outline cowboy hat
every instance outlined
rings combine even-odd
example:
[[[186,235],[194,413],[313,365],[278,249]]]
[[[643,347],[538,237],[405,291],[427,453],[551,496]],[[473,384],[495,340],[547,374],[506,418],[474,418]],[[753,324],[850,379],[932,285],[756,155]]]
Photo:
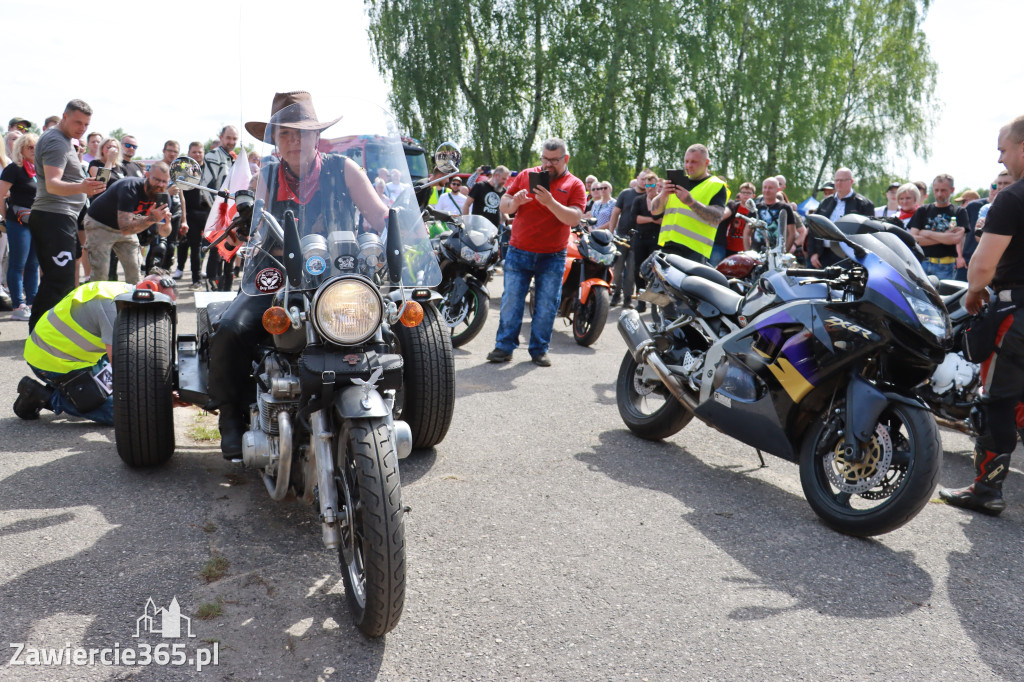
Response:
[[[268,128],[283,127],[301,130],[321,131],[335,124],[341,117],[328,121],[321,122],[317,119],[310,93],[303,91],[296,91],[284,93],[276,93],[273,100],[271,117],[269,122],[250,121],[244,124],[245,129],[256,138],[264,141],[273,142],[269,139],[264,139]]]

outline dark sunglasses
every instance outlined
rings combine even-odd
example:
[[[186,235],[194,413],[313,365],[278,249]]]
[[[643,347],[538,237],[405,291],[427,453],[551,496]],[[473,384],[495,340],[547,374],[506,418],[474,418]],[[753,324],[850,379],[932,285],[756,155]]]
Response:
[[[995,183],[992,183],[990,187],[991,187],[992,190],[996,190],[998,187],[999,186]]]
[[[125,148],[132,149],[137,149],[138,145],[124,142],[122,142],[122,144]]]
[[[656,183],[645,183],[645,187],[650,188],[656,187]]]

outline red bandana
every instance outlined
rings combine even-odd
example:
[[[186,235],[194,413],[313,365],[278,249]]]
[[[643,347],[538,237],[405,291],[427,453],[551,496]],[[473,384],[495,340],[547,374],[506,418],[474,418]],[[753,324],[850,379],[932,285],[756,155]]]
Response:
[[[307,204],[319,188],[319,177],[322,166],[320,153],[316,153],[314,165],[310,172],[300,180],[290,170],[286,170],[286,165],[283,161],[279,164],[277,201],[291,200],[303,205]]]
[[[26,160],[23,163],[23,167],[26,172],[30,178],[34,178],[36,175],[36,171],[34,163]]]
[[[899,215],[899,219],[903,221],[907,220],[914,215],[915,211],[905,211],[901,209]]]

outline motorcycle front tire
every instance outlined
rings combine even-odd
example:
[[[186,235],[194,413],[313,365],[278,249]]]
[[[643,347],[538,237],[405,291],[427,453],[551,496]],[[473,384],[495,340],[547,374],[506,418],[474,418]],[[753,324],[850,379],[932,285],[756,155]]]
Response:
[[[413,448],[420,449],[433,447],[444,439],[450,426],[454,411],[455,395],[454,361],[450,331],[433,304],[423,303],[424,316],[420,325],[410,328],[399,323],[392,328],[398,340],[404,363],[403,385],[396,401],[396,416],[409,424],[413,438]]]
[[[452,346],[458,348],[470,342],[480,333],[487,319],[489,310],[489,298],[481,285],[474,281],[467,281],[468,287],[462,301],[469,309],[462,323],[451,330]]]
[[[866,537],[887,533],[904,525],[920,512],[930,499],[938,483],[943,451],[938,428],[932,415],[924,409],[892,401],[883,412],[878,422],[887,426],[892,440],[893,462],[881,484],[861,494],[844,493],[831,483],[826,471],[828,454],[838,445],[839,436],[832,435],[827,444],[821,440],[825,434],[831,433],[825,415],[811,427],[803,441],[799,468],[801,482],[807,502],[828,526],[839,532],[853,536]],[[875,501],[881,501],[877,506],[868,506]]]
[[[116,317],[113,344],[113,385],[114,431],[117,454],[128,466],[138,468],[157,466],[167,461],[175,450],[173,407],[174,381],[172,355],[172,328],[170,312],[164,307],[144,305],[124,308]]]
[[[396,627],[404,608],[406,569],[406,547],[404,531],[404,512],[396,446],[384,418],[366,418],[351,421],[347,443],[337,443],[339,465],[345,468],[345,480],[351,488],[348,496],[354,508],[346,510],[352,523],[342,529],[342,541],[339,547],[339,557],[347,599],[355,624],[367,637],[380,637]],[[347,498],[341,490],[340,499]]]
[[[591,346],[597,341],[606,325],[610,306],[610,294],[607,288],[599,286],[593,286],[586,302],[578,306],[573,317],[573,336],[577,344],[587,347]]]

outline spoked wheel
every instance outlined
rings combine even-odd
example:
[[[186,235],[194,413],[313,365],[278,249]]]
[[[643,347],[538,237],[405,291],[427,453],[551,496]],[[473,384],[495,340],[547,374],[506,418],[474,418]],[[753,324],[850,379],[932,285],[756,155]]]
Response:
[[[857,536],[874,536],[899,528],[913,518],[929,500],[936,486],[942,458],[942,448],[937,427],[931,415],[923,409],[899,403],[891,403],[880,417],[862,460],[857,462],[848,461],[845,437],[838,434],[844,429],[845,408],[814,427],[805,439],[801,454],[800,475],[805,496],[813,509],[829,526],[840,532]]]
[[[608,313],[610,308],[610,296],[608,288],[596,286],[591,288],[587,301],[583,304],[578,306],[573,317],[573,335],[576,342],[583,346],[591,346],[600,336],[607,322]]]
[[[620,415],[627,427],[635,434],[642,438],[650,440],[661,440],[675,434],[686,426],[694,416],[668,390],[662,383],[656,380],[644,380],[642,368],[628,351],[621,363],[616,384],[616,399]]]
[[[457,301],[450,301],[446,298],[439,311],[443,318],[445,323],[451,330],[452,347],[461,347],[477,336],[482,329],[486,321],[489,309],[489,298],[482,288],[475,282],[467,282],[468,288],[463,296]]]
[[[396,627],[403,610],[405,593],[405,552],[404,517],[396,447],[384,418],[354,420],[351,426],[347,443],[336,442],[338,466],[344,466],[344,477],[337,478],[344,508],[339,556],[348,603],[357,627],[369,637],[380,637]]]

